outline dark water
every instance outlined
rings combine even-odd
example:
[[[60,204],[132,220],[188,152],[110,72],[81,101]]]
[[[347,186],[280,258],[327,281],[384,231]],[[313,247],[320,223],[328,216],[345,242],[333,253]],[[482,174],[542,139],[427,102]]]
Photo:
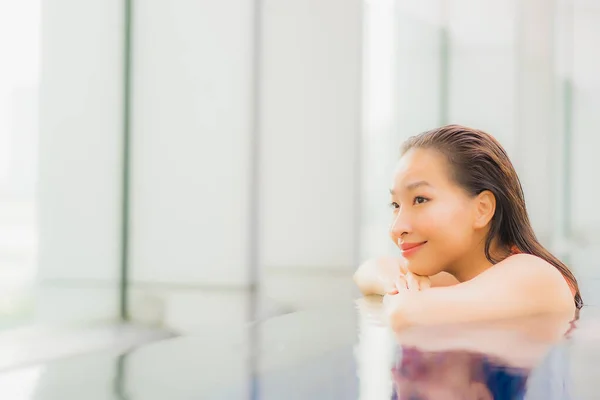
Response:
[[[600,381],[600,312],[595,308],[585,308],[574,324],[559,318],[542,318],[481,324],[410,329],[399,334],[391,332],[381,321],[377,301],[364,301],[357,305],[337,306],[325,309],[293,313],[250,325],[244,333],[208,330],[203,335],[175,338],[140,347],[126,354],[96,354],[71,358],[12,372],[0,380],[0,399],[131,399],[262,399],[408,399],[600,399],[597,386]]]

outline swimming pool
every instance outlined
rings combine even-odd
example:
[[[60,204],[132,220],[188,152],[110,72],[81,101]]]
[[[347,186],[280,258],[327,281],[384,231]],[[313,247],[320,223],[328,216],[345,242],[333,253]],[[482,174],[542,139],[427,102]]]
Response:
[[[249,325],[245,332],[218,332],[207,330],[205,334],[168,339],[145,345],[124,354],[106,352],[69,358],[9,372],[0,376],[0,399],[129,399],[265,399],[453,399],[476,398],[517,399],[597,399],[596,386],[600,376],[600,370],[596,365],[600,355],[600,308],[585,307],[574,326],[543,318],[473,325],[415,328],[399,335],[388,329],[380,318],[377,300],[354,304],[345,304],[292,313]],[[30,389],[18,397],[14,396],[18,387]],[[555,340],[563,329],[570,332],[561,340]]]

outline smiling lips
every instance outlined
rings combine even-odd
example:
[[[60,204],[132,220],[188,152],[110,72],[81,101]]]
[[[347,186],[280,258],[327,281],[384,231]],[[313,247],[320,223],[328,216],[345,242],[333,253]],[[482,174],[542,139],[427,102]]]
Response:
[[[403,256],[408,257],[414,254],[420,249],[421,249],[424,244],[428,242],[425,241],[423,242],[404,243],[400,244],[400,248]]]

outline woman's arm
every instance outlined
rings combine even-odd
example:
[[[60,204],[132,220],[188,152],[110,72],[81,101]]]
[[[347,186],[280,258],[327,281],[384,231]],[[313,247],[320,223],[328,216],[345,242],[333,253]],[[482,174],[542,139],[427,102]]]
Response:
[[[369,260],[360,265],[353,278],[359,289],[363,295],[385,295],[393,288],[395,283],[404,273],[402,266],[402,259],[395,257],[382,257],[375,259]]]
[[[450,324],[431,326],[411,326],[404,329],[400,329],[395,332],[395,337],[400,345],[417,348],[422,351],[434,352],[457,351],[472,351],[504,359],[512,365],[521,367],[534,365],[550,346],[562,340],[570,329],[574,314],[548,314],[532,317]],[[367,323],[361,323],[361,337],[368,336],[367,330],[376,330],[388,324],[382,308],[381,297],[375,296],[366,296],[356,300],[357,308],[361,320]]]
[[[407,272],[404,266],[404,259],[397,257],[383,257],[366,261],[358,269],[354,275],[354,280],[364,296],[373,294],[380,295],[384,295],[394,288],[395,283]],[[454,285],[460,283],[450,273],[442,272],[433,276],[429,277],[431,287],[441,287]]]
[[[510,257],[495,265],[471,280],[457,285],[423,291],[413,291],[405,290],[397,295],[387,296],[385,300],[387,311],[390,316],[392,325],[397,329],[410,325],[428,325],[461,322],[491,320],[561,312],[574,313],[574,302],[568,285],[559,271],[547,262],[535,256],[522,254]]]

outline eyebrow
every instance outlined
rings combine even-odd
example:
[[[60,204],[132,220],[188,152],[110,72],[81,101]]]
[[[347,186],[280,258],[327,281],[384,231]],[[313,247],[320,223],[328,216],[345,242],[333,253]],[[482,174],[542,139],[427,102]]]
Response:
[[[406,191],[410,191],[422,186],[427,186],[431,187],[431,183],[430,185],[427,181],[420,180],[422,181],[417,181],[409,184],[405,186]],[[391,195],[395,195],[395,191],[393,189],[389,189],[389,191]]]

